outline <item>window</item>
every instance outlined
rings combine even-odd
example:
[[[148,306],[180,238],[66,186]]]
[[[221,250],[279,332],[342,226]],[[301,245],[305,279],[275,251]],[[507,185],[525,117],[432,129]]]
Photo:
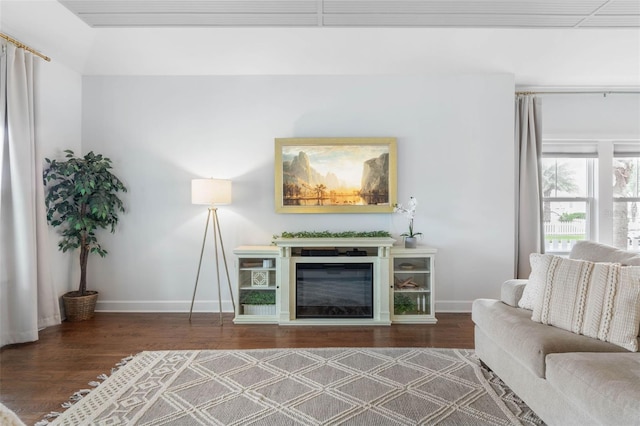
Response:
[[[569,251],[573,245],[575,241],[589,239],[592,233],[590,229],[592,215],[590,210],[593,203],[593,172],[595,159],[589,158],[573,158],[555,153],[542,158],[542,170],[543,215],[546,251]]]
[[[611,141],[584,142],[557,142],[545,141],[543,148],[542,171],[543,213],[545,244],[546,252],[566,253],[570,251],[576,241],[587,239],[597,241],[624,249],[640,251],[640,143],[615,143]]]

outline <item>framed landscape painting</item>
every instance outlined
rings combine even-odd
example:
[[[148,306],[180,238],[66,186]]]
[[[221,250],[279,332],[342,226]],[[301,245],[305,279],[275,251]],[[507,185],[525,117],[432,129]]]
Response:
[[[395,138],[277,138],[275,142],[275,204],[276,212],[283,213],[388,213],[393,211],[397,190],[396,175],[397,147]]]

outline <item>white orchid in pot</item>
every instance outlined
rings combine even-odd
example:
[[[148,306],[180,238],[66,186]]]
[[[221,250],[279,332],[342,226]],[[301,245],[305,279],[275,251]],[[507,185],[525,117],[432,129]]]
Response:
[[[417,242],[417,237],[422,236],[422,232],[414,232],[414,219],[418,203],[416,197],[410,197],[407,207],[403,207],[402,204],[394,204],[394,212],[401,213],[408,219],[409,231],[399,235],[404,237],[405,247],[408,248],[416,248]]]

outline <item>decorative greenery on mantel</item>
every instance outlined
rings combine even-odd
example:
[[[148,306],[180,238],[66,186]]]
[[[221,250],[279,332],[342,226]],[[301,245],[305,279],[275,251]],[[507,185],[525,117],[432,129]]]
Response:
[[[386,231],[370,231],[366,232],[350,231],[339,232],[319,231],[311,231],[289,232],[284,231],[281,235],[274,235],[273,239],[283,238],[287,239],[302,238],[376,238],[391,237],[390,233]]]

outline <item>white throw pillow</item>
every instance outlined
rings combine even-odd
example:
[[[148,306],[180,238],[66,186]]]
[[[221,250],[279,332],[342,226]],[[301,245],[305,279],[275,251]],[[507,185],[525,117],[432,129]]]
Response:
[[[638,351],[638,342],[637,338],[640,325],[640,267],[634,266],[624,267],[616,263],[597,263],[586,261],[567,259],[551,255],[532,254],[532,277],[543,277],[535,292],[532,320],[618,345],[631,351]]]
[[[518,303],[519,307],[524,309],[533,310],[534,302],[537,299],[538,289],[543,283],[545,276],[544,272],[548,267],[542,263],[548,263],[550,260],[538,254],[530,254],[531,273],[526,284],[521,298]]]

